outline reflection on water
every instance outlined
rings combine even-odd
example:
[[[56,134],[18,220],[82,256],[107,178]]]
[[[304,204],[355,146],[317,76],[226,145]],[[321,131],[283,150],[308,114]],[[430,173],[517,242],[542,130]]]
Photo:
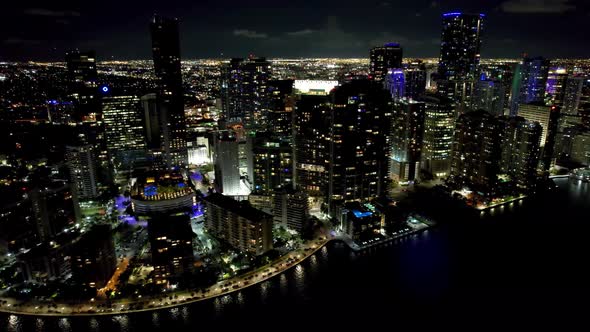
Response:
[[[116,315],[118,316],[114,316],[112,320],[114,324],[114,325],[118,326],[120,331],[128,331],[129,327],[129,316],[127,315]]]
[[[155,311],[156,312],[152,312],[152,325],[157,328],[161,326],[160,325],[159,313]]]
[[[89,322],[90,330],[90,331],[95,332],[101,331],[100,330],[99,325],[99,321],[95,318],[91,318]]]
[[[41,318],[37,318],[36,321],[36,331],[40,332],[43,331],[44,325],[44,320]]]
[[[20,317],[19,317],[15,315],[10,315],[8,321],[8,331],[11,332],[20,332],[21,330],[21,326]]]
[[[62,318],[58,320],[58,325],[61,331],[66,332],[70,332],[71,330],[70,319],[68,318]]]

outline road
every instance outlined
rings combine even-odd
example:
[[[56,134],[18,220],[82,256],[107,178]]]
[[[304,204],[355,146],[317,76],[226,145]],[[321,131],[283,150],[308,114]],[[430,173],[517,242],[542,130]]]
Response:
[[[99,299],[80,304],[57,304],[51,307],[46,304],[23,303],[14,299],[2,298],[5,302],[0,302],[0,312],[23,315],[46,316],[82,316],[113,315],[131,312],[140,312],[173,307],[209,299],[235,292],[259,283],[278,275],[297,265],[315,253],[333,239],[323,235],[306,242],[298,249],[279,258],[270,264],[245,274],[221,281],[209,287],[205,292],[190,290],[171,292],[155,297],[147,297],[130,298],[112,301],[109,308],[105,300]]]

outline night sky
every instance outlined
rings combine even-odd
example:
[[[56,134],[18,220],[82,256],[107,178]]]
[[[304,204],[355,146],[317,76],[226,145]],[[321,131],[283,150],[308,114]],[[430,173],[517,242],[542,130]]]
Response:
[[[483,39],[482,58],[508,57],[516,58],[524,51],[530,54],[552,57],[590,58],[590,0],[456,0],[448,1],[414,0],[403,1],[389,0],[276,0],[272,1],[146,0],[90,0],[74,5],[61,1],[4,1],[0,10],[0,61],[13,60],[62,60],[66,51],[73,48],[96,50],[99,60],[118,59],[151,59],[151,49],[148,23],[153,12],[181,18],[182,55],[184,59],[231,57],[253,54],[270,57],[367,57],[369,47],[391,41],[400,42],[404,48],[404,57],[438,57],[441,25],[441,13],[449,11],[481,12],[487,14]]]

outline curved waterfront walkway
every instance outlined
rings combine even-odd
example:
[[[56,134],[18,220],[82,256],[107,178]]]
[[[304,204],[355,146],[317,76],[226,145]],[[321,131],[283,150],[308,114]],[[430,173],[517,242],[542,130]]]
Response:
[[[323,236],[304,243],[301,248],[282,256],[270,264],[253,271],[217,283],[211,286],[204,292],[193,290],[186,290],[175,292],[165,293],[161,296],[147,296],[139,298],[130,298],[112,301],[110,307],[106,307],[106,301],[90,301],[80,304],[55,304],[57,308],[51,303],[36,303],[8,298],[0,298],[8,303],[0,303],[0,312],[10,314],[20,315],[66,317],[81,316],[97,316],[118,315],[167,309],[207,300],[233,293],[263,282],[280,274],[301,263],[314,254],[333,239]]]

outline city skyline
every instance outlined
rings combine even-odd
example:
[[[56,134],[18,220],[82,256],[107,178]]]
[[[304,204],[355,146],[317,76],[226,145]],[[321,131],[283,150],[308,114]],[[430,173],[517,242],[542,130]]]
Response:
[[[153,4],[111,6],[107,0],[99,10],[98,3],[83,3],[79,9],[25,9],[20,11],[37,19],[30,27],[39,39],[21,54],[41,54],[42,38],[59,35],[43,30],[48,20],[71,28],[53,61],[3,61],[0,56],[0,325],[11,331],[63,331],[94,330],[118,331],[181,330],[232,322],[258,329],[298,321],[317,324],[318,319],[332,322],[381,322],[396,328],[400,318],[440,316],[456,319],[474,318],[471,312],[453,308],[457,303],[486,316],[512,304],[520,318],[527,309],[539,316],[535,305],[558,310],[585,291],[590,276],[582,263],[590,245],[585,237],[590,193],[590,59],[558,59],[550,53],[578,53],[588,45],[540,48],[538,54],[524,53],[494,60],[485,54],[514,51],[506,46],[492,44],[501,33],[517,37],[526,21],[507,20],[506,15],[553,17],[550,33],[539,28],[518,47],[531,47],[542,35],[547,46],[553,34],[570,43],[577,25],[572,15],[585,15],[579,0],[502,0],[474,9],[465,0],[428,2],[430,14],[386,16],[396,5],[390,0],[358,4],[345,0],[305,9],[302,3],[281,7],[265,0],[254,17],[239,3],[174,6],[135,23]],[[377,25],[425,34],[434,23],[438,24],[437,58],[416,58],[412,53],[430,46],[402,35],[368,38]],[[201,8],[202,25],[212,29],[208,38],[194,38],[192,10]],[[237,53],[218,55],[215,60],[191,61],[193,52],[213,52],[219,44]],[[88,32],[81,25],[103,32],[101,42],[73,48]],[[108,61],[109,52],[143,57],[147,50],[152,60]],[[304,30],[293,30],[292,22],[271,11],[308,14],[297,22]],[[322,52],[355,52],[356,47],[363,52],[354,58],[316,57]],[[309,27],[326,9],[331,13],[324,28]],[[556,294],[545,301],[530,296],[528,289],[546,299],[548,289]],[[276,58],[296,50],[306,58]],[[28,34],[14,25],[0,33]],[[128,41],[113,51],[115,35]],[[571,26],[560,24],[557,17],[568,18]],[[134,37],[136,23],[146,29]],[[7,44],[23,46],[22,40],[13,39]],[[96,27],[92,18],[101,18],[104,24]],[[182,317],[179,325],[165,317]],[[236,18],[231,25],[224,20],[230,14]],[[116,21],[127,14],[125,27]],[[356,19],[342,20],[344,11]],[[425,1],[402,7],[407,11]],[[445,10],[460,4],[463,10]]]
[[[482,4],[463,0],[445,1],[416,0],[410,4],[384,0],[359,3],[351,1],[325,1],[320,4],[298,4],[285,7],[264,1],[254,5],[246,5],[236,1],[220,4],[207,3],[191,4],[185,0],[174,3],[120,4],[108,0],[98,3],[85,3],[72,7],[54,2],[49,6],[43,3],[22,5],[12,4],[3,12],[0,27],[0,61],[23,61],[28,60],[51,61],[60,60],[64,52],[73,49],[95,49],[99,60],[150,59],[150,42],[144,22],[154,13],[180,18],[181,58],[229,58],[251,53],[271,58],[282,57],[364,57],[366,49],[389,42],[399,42],[402,46],[406,57],[437,57],[440,40],[440,15],[446,12],[472,12],[486,14],[486,26],[483,37],[482,58],[518,58],[522,52],[549,57],[578,58],[590,57],[590,47],[583,40],[577,27],[583,25],[590,12],[590,6],[578,0],[497,0]],[[552,29],[540,29],[549,23]]]

